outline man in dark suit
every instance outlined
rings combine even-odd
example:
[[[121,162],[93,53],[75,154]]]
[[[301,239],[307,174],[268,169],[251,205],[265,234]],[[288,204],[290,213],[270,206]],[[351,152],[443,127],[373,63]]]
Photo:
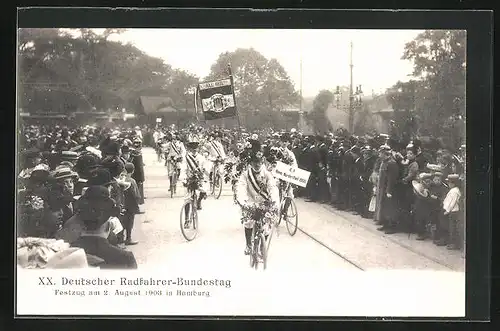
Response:
[[[105,186],[89,186],[82,198],[82,208],[80,212],[80,216],[84,225],[84,229],[82,234],[76,241],[71,244],[72,247],[78,247],[84,249],[86,254],[103,260],[102,264],[98,265],[102,269],[137,269],[137,264],[134,256],[132,252],[126,251],[110,244],[108,240],[112,227],[109,220],[115,206],[114,201],[110,198],[109,191]]]
[[[143,156],[141,151],[142,147],[142,143],[138,138],[133,141],[134,150],[131,150],[129,162],[133,164],[135,169],[134,173],[132,177],[137,183],[140,192],[140,196],[139,203],[140,205],[144,204],[144,183],[145,179],[144,170],[144,165]],[[144,212],[139,212],[142,213]]]

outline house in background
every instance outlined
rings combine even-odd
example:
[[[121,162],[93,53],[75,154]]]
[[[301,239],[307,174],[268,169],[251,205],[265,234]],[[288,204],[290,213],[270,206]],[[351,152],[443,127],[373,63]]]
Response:
[[[394,111],[392,107],[388,101],[385,93],[380,95],[375,95],[369,100],[367,104],[372,115],[372,122],[374,127],[378,132],[387,133],[389,129],[389,122],[394,119]]]
[[[171,98],[167,96],[140,96],[139,109],[139,113],[141,113],[142,121],[146,123],[156,123],[157,117],[162,119],[161,123],[165,125],[175,124],[179,127],[187,122],[194,120],[196,116],[194,109],[178,109]]]

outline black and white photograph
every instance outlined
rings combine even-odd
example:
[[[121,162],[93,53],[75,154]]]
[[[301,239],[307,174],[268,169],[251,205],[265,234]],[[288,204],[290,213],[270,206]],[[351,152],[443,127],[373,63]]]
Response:
[[[17,310],[28,314],[227,315],[368,316],[465,316],[465,302],[466,76],[466,30],[288,29],[82,28],[18,28],[17,33],[17,213],[16,217],[17,259]],[[331,298],[351,293],[349,301],[337,302]],[[41,295],[46,305],[33,298]],[[361,282],[371,278],[370,286]]]

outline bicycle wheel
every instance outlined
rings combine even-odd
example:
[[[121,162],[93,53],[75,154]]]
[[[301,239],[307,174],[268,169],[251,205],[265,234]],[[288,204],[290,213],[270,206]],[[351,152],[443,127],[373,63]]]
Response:
[[[281,201],[278,218],[277,222],[277,226],[278,226],[282,223],[281,222],[283,215],[283,210],[285,201],[284,199],[282,200]]]
[[[254,258],[254,268],[257,269],[258,269],[259,259],[259,254],[261,251],[260,247],[262,246],[261,238],[260,236],[256,236],[254,240],[253,246]]]
[[[267,262],[268,244],[266,242],[264,234],[261,234],[260,237],[260,253],[262,256],[263,262],[263,266],[264,270],[265,270],[267,266]],[[269,241],[270,244],[270,239]],[[267,238],[269,239],[271,238]]]
[[[192,241],[196,237],[198,230],[198,221],[196,207],[191,201],[186,201],[182,206],[180,214],[180,224],[181,232],[184,238],[188,241]],[[187,217],[186,216],[186,208],[188,208]]]
[[[170,187],[171,197],[172,199],[176,191],[177,174],[174,170],[174,172],[171,177]]]
[[[290,198],[286,198],[290,200],[290,204],[287,211],[285,216],[286,218],[286,226],[288,231],[291,236],[293,236],[296,234],[298,227],[298,214],[296,206],[294,200]]]
[[[210,186],[211,195],[215,195],[215,171],[214,171],[211,177],[210,185],[211,187]]]
[[[255,229],[254,227],[252,231],[251,242],[250,246],[251,250],[249,255],[250,261],[250,267],[252,268],[257,265],[257,251],[254,244],[255,242]]]
[[[216,175],[214,183],[214,191],[215,199],[219,199],[221,195],[223,182],[222,178],[220,175]]]

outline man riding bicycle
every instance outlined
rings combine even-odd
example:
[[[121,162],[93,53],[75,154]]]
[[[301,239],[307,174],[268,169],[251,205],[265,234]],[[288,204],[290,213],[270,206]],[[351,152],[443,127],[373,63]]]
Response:
[[[170,142],[167,146],[165,156],[166,154],[167,168],[170,183],[172,183],[174,174],[177,176],[177,180],[180,176],[181,166],[186,154],[186,151],[184,145],[180,140],[178,134],[172,132],[172,138]]]
[[[250,142],[249,155],[249,164],[243,172],[238,181],[236,192],[236,199],[242,210],[242,222],[244,223],[246,247],[244,252],[247,256],[251,251],[251,243],[252,231],[254,223],[259,220],[252,219],[252,214],[248,212],[253,207],[265,203],[269,206],[268,212],[276,216],[279,203],[279,194],[275,179],[271,173],[265,167],[263,161],[263,155],[261,143],[255,139]]]
[[[189,136],[186,143],[187,153],[185,154],[186,164],[185,176],[186,180],[195,176],[201,175],[202,177],[198,186],[199,194],[197,204],[197,209],[202,210],[201,201],[206,198],[207,187],[207,182],[206,177],[208,174],[206,167],[206,161],[202,155],[198,152],[199,142],[196,136]],[[187,182],[183,184],[186,186]]]
[[[211,182],[214,174],[213,175],[214,170],[217,170],[217,174],[222,177],[223,175],[223,169],[220,165],[224,162],[226,158],[226,154],[224,148],[222,144],[222,132],[216,132],[211,135],[210,139],[206,146],[209,154],[208,159],[211,163],[210,174],[210,179],[211,185],[216,184]]]
[[[281,134],[279,145],[279,160],[282,162],[295,168],[298,167],[298,164],[294,153],[290,150],[291,138],[288,133]],[[280,184],[279,187],[282,188],[289,187],[285,192],[280,192],[282,196],[286,196],[292,199],[294,198],[293,187],[292,185],[280,180]],[[288,209],[290,205],[290,199],[286,199],[283,208],[282,213],[282,217],[287,214]]]

